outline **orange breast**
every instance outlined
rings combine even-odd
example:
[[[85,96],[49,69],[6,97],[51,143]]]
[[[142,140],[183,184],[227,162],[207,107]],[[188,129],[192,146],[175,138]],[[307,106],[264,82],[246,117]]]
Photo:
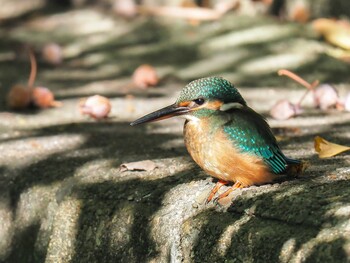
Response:
[[[221,180],[233,182],[239,181],[243,186],[258,185],[273,181],[276,175],[272,174],[262,160],[256,156],[245,153],[241,153],[238,149],[235,149],[234,144],[228,140],[223,131],[219,130],[213,131],[208,129],[208,124],[206,119],[203,119],[197,122],[193,121],[186,122],[184,129],[185,142],[187,149],[191,156],[198,165],[210,175]]]

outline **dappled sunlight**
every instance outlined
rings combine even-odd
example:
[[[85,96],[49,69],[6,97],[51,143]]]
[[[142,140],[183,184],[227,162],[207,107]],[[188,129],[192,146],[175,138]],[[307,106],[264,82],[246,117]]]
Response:
[[[0,150],[2,153],[0,157],[0,165],[6,164],[9,168],[16,169],[23,168],[33,163],[38,162],[45,159],[48,155],[55,154],[61,154],[68,151],[78,148],[86,142],[86,136],[79,134],[61,134],[59,135],[44,136],[36,137],[38,136],[33,136],[29,138],[20,138],[10,141],[6,142],[0,142]],[[15,158],[17,162],[11,162]]]
[[[261,26],[257,26],[247,29],[234,31],[211,39],[202,44],[200,48],[207,53],[209,50],[213,52],[224,49],[251,44],[256,44],[269,42],[279,40],[283,40],[287,37],[295,36],[298,28],[292,25],[265,25]]]
[[[80,58],[77,58],[71,61],[69,64],[72,68],[75,67],[86,67],[90,68],[92,67],[96,67],[103,64],[104,62],[108,62],[110,59],[110,55],[103,52],[98,52],[100,53],[95,52],[91,54],[86,54],[86,55]],[[79,49],[79,53],[81,50],[82,49]]]
[[[109,222],[101,226],[102,228],[109,232],[108,235],[109,242],[108,243],[109,249],[113,251],[119,251],[122,253],[128,254],[131,252],[125,250],[125,245],[133,242],[131,234],[132,232],[133,225],[137,223],[135,217],[137,216],[135,210],[137,208],[129,203],[124,203],[120,205],[118,210],[114,212]],[[100,237],[96,235],[96,238],[102,238],[100,235]]]
[[[25,14],[25,13],[34,9],[43,7],[46,1],[42,0],[33,0],[29,1],[25,0],[21,0],[20,3],[17,0],[16,2],[11,0],[2,0],[1,2],[0,15],[0,20],[3,20]]]
[[[27,24],[27,29],[39,31],[45,31],[50,32],[54,30],[65,32],[67,34],[72,34],[80,36],[86,35],[94,33],[108,32],[118,27],[115,20],[101,12],[91,9],[82,9],[51,15],[45,17],[41,17],[34,19]],[[67,33],[67,28],[70,30]]]
[[[283,200],[285,198],[290,196],[297,195],[302,192],[306,190],[305,189],[303,185],[294,185],[292,186],[291,186],[287,189],[285,191],[276,193],[275,197],[274,195],[274,200],[279,201]]]
[[[234,235],[238,234],[240,228],[244,226],[251,218],[251,216],[247,214],[245,214],[233,223],[233,224],[226,227],[220,237],[218,238],[216,246],[214,247],[213,248],[212,252],[213,254],[218,253],[219,256],[224,257],[227,253],[228,248],[232,245],[232,239]]]
[[[0,52],[0,63],[3,62],[10,61],[14,60],[16,55],[15,52],[11,51],[7,51],[9,52]]]
[[[296,247],[296,243],[297,243],[295,238],[291,238],[284,242],[279,255],[279,259],[281,263],[285,263],[292,262],[290,261],[292,257],[295,252]]]
[[[125,182],[137,179],[141,183],[145,181],[153,181],[158,179],[180,174],[183,173],[185,174],[188,169],[188,166],[191,165],[190,160],[186,160],[182,157],[171,157],[173,158],[151,159],[157,166],[153,171],[122,171],[120,168],[121,163],[114,158],[104,158],[94,159],[85,163],[77,169],[75,177],[79,182],[79,184],[87,186],[108,181],[113,182]],[[97,149],[88,149],[86,152],[92,151],[94,156],[99,156]]]
[[[290,126],[309,127],[315,127],[315,125],[321,125],[321,126],[317,126],[319,130],[326,130],[329,126],[333,125],[342,124],[346,125],[349,122],[350,118],[350,114],[348,113],[340,113],[334,112],[334,114],[332,115],[328,115],[328,116],[323,113],[318,114],[317,116],[313,116],[311,120],[310,118],[306,116],[302,116],[286,121],[281,121],[271,120],[271,125],[282,125],[286,123]],[[327,125],[323,127],[322,128],[322,125]]]
[[[57,215],[52,226],[52,237],[49,242],[47,249],[48,256],[45,261],[54,263],[59,262],[67,262],[72,260],[76,252],[75,251],[76,236],[79,231],[79,220],[81,213],[82,200],[71,198],[61,202],[56,211]]]
[[[7,254],[7,251],[9,251],[11,246],[11,241],[13,237],[14,229],[14,215],[7,193],[4,197],[4,195],[0,197],[0,216],[1,220],[0,229],[0,260],[2,261],[6,258]]]
[[[302,262],[309,261],[326,262],[330,255],[340,262],[350,256],[350,215],[349,174],[350,160],[346,154],[320,160],[314,150],[313,138],[318,135],[346,146],[349,135],[350,114],[334,109],[323,110],[316,108],[312,92],[303,101],[303,112],[295,118],[281,121],[270,118],[270,109],[281,99],[296,103],[307,89],[276,73],[282,68],[292,70],[310,82],[316,79],[334,86],[342,99],[349,91],[349,65],[346,60],[327,56],[333,48],[313,33],[309,23],[290,22],[282,11],[278,17],[270,15],[242,16],[238,7],[214,21],[204,22],[136,14],[132,17],[123,17],[106,1],[48,1],[42,9],[42,0],[36,0],[30,12],[20,13],[29,8],[27,2],[20,0],[18,10],[6,0],[6,8],[12,19],[2,21],[0,51],[1,106],[0,119],[0,261],[9,262],[213,262]],[[227,197],[207,203],[207,198],[216,181],[198,167],[186,150],[183,135],[184,118],[171,118],[166,121],[131,127],[129,123],[148,113],[174,103],[180,91],[191,80],[214,75],[228,78],[241,93],[248,105],[265,117],[278,137],[278,142],[285,155],[311,163],[305,173],[298,177],[280,176],[272,183],[233,190]],[[26,83],[30,69],[29,50],[37,60],[38,72],[34,86],[43,85],[51,90],[61,105],[51,109],[39,109],[31,105],[21,111],[10,110],[6,102],[6,95],[15,83]],[[81,114],[79,106],[83,98],[98,94],[112,107],[108,118],[96,119]],[[136,69],[147,63],[157,77],[156,86],[136,85],[133,76]],[[42,48],[48,44],[54,45],[62,54],[62,61],[53,63],[46,59]],[[220,129],[227,116],[239,108],[225,112],[222,120],[213,122],[213,129]],[[228,184],[218,190],[219,195],[233,185]],[[199,97],[197,101],[202,102],[207,98]],[[229,107],[241,106],[230,102]]]
[[[168,48],[170,43],[166,43],[160,42],[161,43],[156,43],[135,45],[124,47],[118,49],[118,53],[122,56],[127,57],[136,57],[144,55],[153,54],[151,53],[156,54],[157,52]]]
[[[15,208],[14,213],[15,216],[14,221],[14,227],[19,231],[23,231],[31,225],[45,223],[40,220],[46,216],[46,210],[48,205],[52,199],[55,199],[56,193],[60,186],[60,182],[56,182],[48,185],[35,185],[27,189],[21,193],[18,201]]]
[[[63,79],[66,81],[85,81],[83,82],[99,79],[114,78],[120,74],[121,70],[119,66],[115,64],[104,64],[97,68],[93,69],[58,69],[54,71],[50,70],[41,72],[42,76],[49,81],[59,81]]]
[[[317,61],[317,54],[307,53],[289,53],[283,54],[271,55],[254,59],[250,61],[249,60],[238,67],[237,70],[243,74],[243,76],[247,77],[250,75],[255,75],[253,76],[264,74],[276,73],[279,69],[284,68],[296,69],[297,68],[311,63]]]
[[[350,231],[350,223],[345,221],[334,227],[329,227],[321,230],[316,237],[311,239],[307,242],[301,245],[300,249],[296,250],[293,254],[290,260],[292,262],[301,262],[308,258],[310,259],[315,257],[314,253],[317,253],[317,249],[323,250],[325,246],[331,249],[332,242],[338,242],[348,244],[348,239]],[[332,260],[337,260],[336,258],[338,257],[340,261],[347,254],[345,250],[338,246],[339,247],[333,248],[335,250],[333,256],[328,256],[329,260],[332,258]],[[339,228],[344,229],[341,231],[339,231]]]
[[[126,94],[129,90],[125,89],[131,81],[126,78],[118,78],[120,79],[104,80],[99,81],[95,80],[85,85],[78,85],[77,87],[71,86],[69,89],[63,88],[56,91],[56,95],[59,97],[66,97],[64,98],[87,96],[95,94],[98,89],[100,95],[108,94],[109,95]]]
[[[183,233],[182,242],[193,249],[183,249],[185,259],[194,258],[199,261],[217,261],[228,258],[238,258],[244,261],[263,260],[267,262],[275,262],[277,259],[282,262],[302,262],[307,259],[322,258],[338,258],[339,262],[346,257],[348,244],[348,231],[349,227],[348,216],[347,192],[338,196],[334,187],[345,190],[348,186],[345,180],[340,180],[338,184],[328,182],[311,185],[302,181],[297,185],[286,183],[279,186],[275,192],[266,192],[262,195],[256,196],[261,191],[253,187],[248,188],[246,194],[242,195],[236,193],[228,214],[217,209],[213,212],[203,211],[185,222]],[[331,220],[329,211],[337,211],[338,217]],[[290,187],[304,190],[295,192],[287,192]],[[315,200],[311,200],[310,195],[320,197]],[[187,239],[196,241],[188,244]],[[333,252],[327,251],[326,247]],[[311,220],[309,215],[313,215]],[[205,245],[202,240],[206,240]],[[262,255],[259,251],[264,251]]]
[[[186,220],[194,215],[204,211],[208,209],[208,207],[202,205],[205,199],[203,199],[203,191],[208,194],[210,186],[203,181],[194,181],[190,183],[178,185],[178,186],[171,189],[165,196],[162,202],[162,206],[153,217],[151,223],[151,234],[159,248],[161,248],[157,257],[153,259],[155,263],[158,262],[170,255],[169,261],[183,257],[182,251],[175,248],[174,245],[181,243],[181,231],[182,225],[173,225],[172,222],[177,221],[186,222]],[[164,246],[164,241],[168,245]],[[177,199],[177,203],[173,201]],[[213,207],[213,203],[209,206]],[[196,191],[192,190],[196,188]],[[193,211],[195,208],[195,214]],[[169,226],[173,226],[170,229]]]
[[[333,216],[341,219],[342,218],[349,218],[350,216],[350,203],[349,205],[340,207],[341,208],[337,208],[339,207],[331,209],[324,215],[329,216]],[[334,201],[336,201],[335,199]],[[350,232],[350,229],[349,230]]]
[[[186,79],[192,79],[200,77],[205,77],[214,75],[219,72],[231,67],[237,63],[245,59],[249,55],[249,51],[246,49],[239,49],[239,48],[231,52],[227,52],[227,51],[223,53],[213,54],[210,57],[199,60],[189,66],[179,69],[176,74],[180,77]]]
[[[129,33],[133,28],[125,27],[125,29],[120,31],[116,30],[111,32],[107,34],[103,33],[94,34],[79,38],[79,39],[67,44],[63,49],[63,53],[65,58],[69,59],[70,58],[74,58],[80,55],[85,52],[92,51],[90,50],[96,49],[109,43],[112,43],[109,45],[117,44],[118,39]]]

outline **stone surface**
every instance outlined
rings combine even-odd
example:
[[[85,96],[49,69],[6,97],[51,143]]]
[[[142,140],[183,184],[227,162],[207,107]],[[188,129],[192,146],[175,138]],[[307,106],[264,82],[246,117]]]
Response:
[[[294,69],[311,82],[315,79],[334,84],[342,97],[349,91],[349,65],[326,56],[324,52],[329,47],[308,33],[307,26],[291,24],[280,25],[268,18],[227,16],[220,22],[207,23],[194,27],[177,20],[161,20],[149,21],[139,18],[131,22],[116,19],[92,9],[61,12],[56,16],[42,15],[0,30],[0,34],[4,40],[0,45],[1,102],[0,107],[0,262],[280,262],[350,262],[350,160],[347,152],[331,159],[319,159],[313,149],[313,137],[319,135],[333,142],[349,145],[350,132],[350,114],[333,110],[327,112],[313,109],[311,96],[305,102],[305,111],[297,118],[284,121],[268,120],[279,137],[281,146],[286,155],[310,161],[310,167],[301,178],[284,178],[273,184],[237,190],[219,204],[205,204],[206,198],[214,184],[193,162],[187,154],[182,141],[182,120],[171,119],[167,121],[131,128],[128,123],[144,114],[174,102],[176,95],[189,79],[210,75],[222,75],[233,81],[253,108],[266,116],[273,103],[286,97],[295,103],[304,91],[290,80],[276,76],[276,70],[283,67]],[[26,83],[28,64],[25,59],[16,59],[13,47],[27,41],[38,51],[48,39],[61,43],[66,57],[62,65],[54,68],[39,60],[39,73],[36,83],[51,88],[63,107],[44,110],[8,111],[5,105],[5,95],[11,85],[18,82]],[[111,119],[95,121],[79,114],[77,106],[80,98],[96,94],[108,96],[112,104]],[[162,79],[158,87],[146,90],[139,90],[129,86],[133,69],[144,62],[156,66]],[[152,171],[120,171],[119,164],[152,159],[158,167]]]

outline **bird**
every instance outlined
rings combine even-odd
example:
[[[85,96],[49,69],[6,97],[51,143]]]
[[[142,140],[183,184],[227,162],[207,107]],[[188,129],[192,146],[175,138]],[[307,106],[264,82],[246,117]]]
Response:
[[[211,201],[223,185],[232,184],[226,191],[217,196],[214,200],[219,200],[229,195],[234,189],[270,183],[283,174],[287,174],[291,171],[299,174],[302,161],[286,157],[282,152],[274,135],[267,121],[259,114],[249,107],[237,88],[226,79],[219,77],[208,77],[195,80],[191,82],[183,88],[175,103],[139,118],[129,125],[133,126],[177,116],[185,118],[183,134],[186,147],[193,160],[208,174],[218,180],[207,198],[207,202]]]

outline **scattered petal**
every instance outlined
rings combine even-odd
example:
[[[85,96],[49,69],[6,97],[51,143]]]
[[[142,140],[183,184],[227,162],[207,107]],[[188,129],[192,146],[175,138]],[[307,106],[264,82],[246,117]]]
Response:
[[[121,172],[128,171],[151,171],[158,167],[153,161],[149,160],[143,160],[145,161],[141,161],[128,163],[121,164],[120,168]]]
[[[345,146],[333,143],[330,142],[319,136],[316,136],[314,140],[314,146],[316,151],[319,155],[320,158],[325,158],[334,156],[346,151],[350,151],[350,147]]]
[[[337,90],[332,85],[326,84],[322,84],[315,89],[313,93],[315,106],[322,109],[323,110],[336,107],[337,103],[339,102],[339,98]]]
[[[43,108],[56,107],[61,106],[61,103],[57,101],[55,101],[53,93],[47,88],[43,87],[35,87],[33,90],[32,96],[32,100],[34,105],[39,108]]]
[[[306,6],[304,2],[300,3],[297,3],[293,8],[290,13],[290,18],[293,22],[294,21],[301,23],[305,23],[309,20],[310,16],[310,10],[308,6]]]
[[[271,117],[278,120],[286,120],[293,117],[298,115],[301,113],[301,109],[287,100],[280,100],[271,108],[270,113]]]
[[[42,52],[43,59],[47,62],[53,65],[58,65],[62,63],[63,57],[62,47],[55,43],[50,43],[48,44],[47,44],[43,47]]]
[[[102,119],[108,117],[109,114],[111,110],[111,104],[108,98],[99,95],[96,95],[92,96],[82,100],[79,104],[80,112],[83,114],[89,115],[91,117],[97,119]]]
[[[154,86],[158,84],[159,80],[157,73],[154,67],[150,65],[146,64],[139,66],[135,71],[132,77],[134,85],[137,87],[142,88],[146,88],[152,86]]]

